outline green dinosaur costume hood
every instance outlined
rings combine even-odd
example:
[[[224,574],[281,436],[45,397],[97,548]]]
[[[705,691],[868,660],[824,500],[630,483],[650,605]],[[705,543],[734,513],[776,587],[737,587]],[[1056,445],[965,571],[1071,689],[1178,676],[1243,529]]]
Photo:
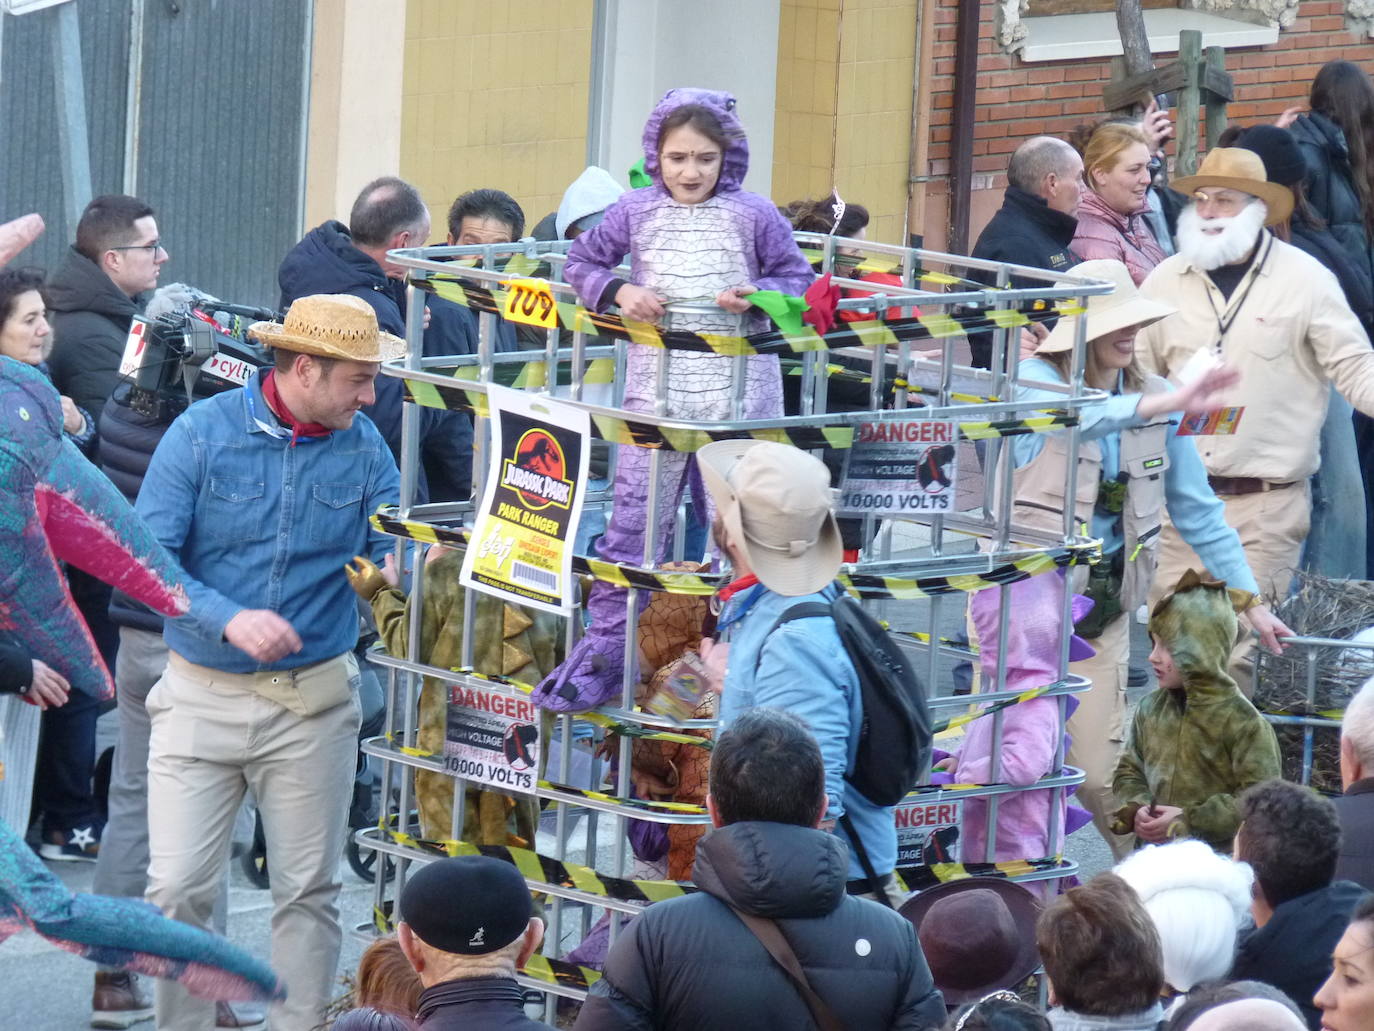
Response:
[[[1237,688],[1227,669],[1232,648],[1237,638],[1238,624],[1231,598],[1223,582],[1204,579],[1195,570],[1188,570],[1173,590],[1158,602],[1151,615],[1147,630],[1171,652],[1174,663],[1182,676],[1189,704],[1205,703],[1228,696]]]

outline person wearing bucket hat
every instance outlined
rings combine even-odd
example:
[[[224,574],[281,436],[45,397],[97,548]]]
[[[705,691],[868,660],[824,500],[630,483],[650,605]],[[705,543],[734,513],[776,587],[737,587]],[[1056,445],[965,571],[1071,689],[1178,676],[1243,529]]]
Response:
[[[1082,318],[1086,335],[1085,384],[1107,392],[1106,399],[1081,409],[1075,520],[1103,541],[1104,561],[1078,574],[1073,588],[1091,597],[1095,606],[1077,628],[1097,653],[1070,666],[1093,683],[1069,720],[1069,764],[1084,769],[1085,781],[1076,798],[1092,813],[1094,824],[1119,859],[1129,850],[1131,840],[1110,831],[1116,804],[1110,786],[1123,738],[1131,614],[1145,601],[1152,579],[1159,528],[1166,514],[1236,588],[1257,591],[1236,533],[1225,524],[1222,507],[1209,488],[1193,441],[1178,435],[1176,411],[1208,411],[1235,390],[1236,374],[1224,366],[1215,366],[1174,391],[1160,378],[1143,375],[1134,358],[1136,332],[1171,316],[1172,308],[1137,291],[1124,264],[1105,258],[1076,266],[1074,275],[1114,283],[1114,293],[1089,297],[1085,315],[1061,320],[1033,357],[1021,363],[1019,397],[1051,401],[1061,395],[1026,382],[1069,383],[1074,341]],[[1065,434],[1034,434],[1013,441],[1015,516],[1019,522],[1057,534],[1064,530]],[[1283,628],[1265,608],[1255,618],[1271,633]]]
[[[1041,966],[1035,940],[1036,921],[1040,911],[1040,901],[1026,887],[1000,877],[971,877],[936,885],[913,896],[901,906],[900,913],[913,924],[937,988],[951,1010],[978,999],[998,989],[1015,990]]]
[[[751,707],[768,706],[789,710],[805,721],[817,737],[826,766],[827,822],[850,847],[849,888],[857,895],[882,890],[895,902],[896,832],[891,808],[873,804],[845,778],[856,752],[864,715],[857,673],[843,645],[834,620],[827,615],[780,621],[789,609],[806,602],[830,603],[841,593],[834,581],[843,559],[840,531],[833,511],[829,472],[820,459],[786,444],[753,440],[731,440],[711,443],[696,452],[703,480],[716,506],[715,542],[730,559],[735,579],[719,592],[718,632],[730,631],[728,643],[703,642],[701,651],[722,695],[719,719],[725,728]],[[880,884],[871,886],[860,847]],[[852,842],[846,823],[859,838]]]
[[[1194,197],[1179,219],[1177,253],[1158,266],[1140,287],[1144,296],[1177,308],[1175,314],[1142,330],[1137,339],[1137,355],[1144,371],[1182,383],[1199,363],[1216,357],[1236,368],[1242,378],[1225,402],[1241,410],[1232,432],[1200,435],[1196,442],[1211,488],[1224,503],[1226,522],[1238,531],[1251,569],[1265,599],[1286,595],[1291,571],[1299,566],[1312,515],[1308,479],[1320,465],[1319,444],[1331,384],[1358,410],[1374,416],[1374,350],[1364,328],[1349,306],[1335,277],[1311,255],[1263,230],[1290,217],[1294,195],[1288,187],[1267,180],[1261,156],[1242,148],[1218,148],[1208,153],[1196,175],[1177,180],[1175,188]],[[1151,594],[1152,603],[1189,568],[1205,567],[1211,576],[1237,586],[1238,582],[1190,545],[1173,520],[1166,520],[1159,538],[1159,574]],[[1232,655],[1231,675],[1245,690],[1251,685],[1253,636],[1246,632]],[[1249,613],[1249,629],[1258,629],[1271,650],[1278,646]]]
[[[282,324],[257,323],[249,333],[273,351],[274,367],[259,370],[243,387],[193,404],[168,427],[150,463],[135,509],[184,570],[190,613],[165,623],[168,668],[149,694],[148,818],[150,855],[147,897],[171,917],[207,927],[227,862],[233,816],[250,785],[266,825],[275,896],[273,956],[290,994],[273,1008],[272,1022],[284,1027],[314,1027],[329,1005],[342,936],[338,920],[338,848],[346,829],[359,724],[356,603],[343,568],[356,554],[382,561],[390,540],[370,528],[368,517],[379,505],[399,502],[398,468],[379,431],[359,409],[373,401],[378,364],[404,345],[379,329],[372,307],[354,296],[307,296],[293,303]],[[214,1006],[192,998],[175,982],[160,981],[155,989],[159,1028],[192,1031],[214,1026]]]

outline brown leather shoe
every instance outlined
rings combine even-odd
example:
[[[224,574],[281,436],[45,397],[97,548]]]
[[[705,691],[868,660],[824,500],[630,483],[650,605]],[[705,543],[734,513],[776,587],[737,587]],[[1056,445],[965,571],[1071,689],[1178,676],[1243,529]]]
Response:
[[[152,999],[142,987],[136,974],[123,971],[97,971],[95,976],[90,1027],[102,1029],[126,1029],[139,1022],[150,1019],[155,1015]]]
[[[237,1009],[226,1002],[221,1001],[216,1003],[216,1029],[229,1029],[229,1031],[263,1031],[266,1027],[266,1014],[252,1007],[241,1004]]]

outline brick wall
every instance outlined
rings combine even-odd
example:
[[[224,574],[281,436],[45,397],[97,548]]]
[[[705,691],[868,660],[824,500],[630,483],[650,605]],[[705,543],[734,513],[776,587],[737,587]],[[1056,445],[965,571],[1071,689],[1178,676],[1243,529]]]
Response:
[[[1090,123],[1103,116],[1100,90],[1110,77],[1109,60],[1024,63],[1003,53],[995,41],[992,5],[984,4],[980,35],[974,150],[975,184],[971,241],[1000,203],[1008,157],[1019,141],[1036,134],[1064,135],[1077,124]],[[1374,71],[1371,44],[1346,31],[1340,2],[1303,2],[1291,27],[1281,30],[1278,42],[1270,47],[1233,49],[1226,52],[1226,69],[1235,80],[1235,101],[1227,108],[1230,121],[1246,123],[1271,120],[1289,106],[1305,103],[1311,80],[1325,61],[1351,59]],[[936,9],[930,161],[926,174],[947,177],[950,163],[956,0],[941,0]],[[948,181],[933,181],[926,206],[927,246],[943,246],[948,207]],[[1174,59],[1174,54],[1158,54],[1155,59],[1162,65]]]

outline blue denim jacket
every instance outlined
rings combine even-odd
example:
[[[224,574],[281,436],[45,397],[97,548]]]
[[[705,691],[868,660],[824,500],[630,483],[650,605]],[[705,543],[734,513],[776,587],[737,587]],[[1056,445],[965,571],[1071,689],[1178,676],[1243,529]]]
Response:
[[[399,502],[397,464],[372,421],[359,413],[350,429],[291,443],[291,432],[278,424],[262,396],[262,370],[243,387],[195,403],[171,424],[155,451],[137,499],[136,510],[181,566],[192,608],[186,616],[165,622],[167,646],[192,662],[230,673],[297,668],[351,651],[358,637],[357,606],[342,566],[356,554],[382,559],[390,540],[370,529],[367,520],[379,505]],[[225,625],[242,609],[271,609],[290,622],[302,639],[302,651],[264,666],[223,639]]]
[[[805,602],[833,601],[839,590],[833,585],[816,594],[792,598],[776,594],[760,585],[735,595],[721,614],[721,624],[731,626],[728,666],[721,702],[721,726],[726,727],[747,709],[763,706],[787,710],[806,722],[819,743],[826,774],[826,791],[829,802],[825,819],[836,819],[847,812],[863,842],[876,874],[891,873],[896,863],[897,847],[893,809],[873,805],[843,779],[855,760],[862,720],[862,698],[854,668],[846,653],[833,620],[823,616],[786,622],[770,635],[769,630],[786,609]],[[855,880],[866,877],[855,851],[850,847],[849,878]],[[837,824],[835,833],[849,844],[843,828]]]

